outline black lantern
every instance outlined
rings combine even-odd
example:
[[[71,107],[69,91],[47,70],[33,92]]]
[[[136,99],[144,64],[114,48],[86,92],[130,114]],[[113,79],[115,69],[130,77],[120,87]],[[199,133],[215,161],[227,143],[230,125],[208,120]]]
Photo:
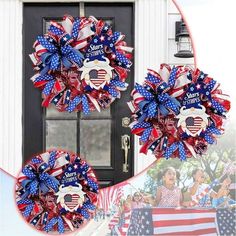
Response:
[[[183,58],[190,58],[194,56],[192,50],[192,46],[190,37],[185,24],[183,20],[176,22],[175,35],[175,40],[177,43],[177,53],[173,55],[176,57]]]

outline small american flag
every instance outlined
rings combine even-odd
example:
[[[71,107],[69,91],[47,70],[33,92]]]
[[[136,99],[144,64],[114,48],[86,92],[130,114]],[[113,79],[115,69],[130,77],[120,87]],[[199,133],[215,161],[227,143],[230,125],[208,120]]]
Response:
[[[122,183],[123,184],[115,185],[110,187],[104,188],[99,191],[97,207],[102,209],[106,212],[108,212],[113,205],[118,205],[122,196],[123,196],[123,191],[122,186],[125,185],[126,182]]]
[[[212,183],[205,188],[200,194],[196,196],[196,199],[192,200],[192,202],[190,204],[191,208],[192,207],[200,203],[202,199],[204,199],[209,192],[219,183],[219,180],[217,179],[215,179]],[[200,206],[206,207],[208,205],[207,201],[206,204],[204,200],[203,203],[204,201],[204,204]]]
[[[98,87],[99,86],[105,81],[105,75],[108,73],[104,70],[103,69],[99,70],[92,70],[89,72],[90,78],[90,80],[94,85]]]
[[[78,205],[78,199],[80,198],[79,195],[75,194],[71,195],[72,194],[66,194],[64,197],[64,202],[67,207],[72,210]]]
[[[186,126],[189,131],[193,134],[197,133],[201,128],[201,124],[203,120],[201,117],[197,117],[193,118],[194,117],[188,117],[186,120]]]
[[[119,236],[124,236],[128,235],[128,229],[130,224],[131,212],[132,211],[126,211],[128,212],[124,212],[121,217],[118,224],[114,227],[115,234]]]
[[[232,236],[236,235],[236,210],[235,208],[233,209],[217,209],[217,215],[216,213],[218,227],[219,235],[223,235]]]
[[[130,225],[128,231],[128,235],[169,235],[217,235],[217,231],[215,221],[216,212],[215,209],[184,209],[162,208],[144,208],[140,209],[134,209],[132,213]]]
[[[108,226],[110,230],[114,228],[113,227],[119,223],[119,216],[117,212],[115,215],[114,213],[114,215],[111,219],[108,225]]]

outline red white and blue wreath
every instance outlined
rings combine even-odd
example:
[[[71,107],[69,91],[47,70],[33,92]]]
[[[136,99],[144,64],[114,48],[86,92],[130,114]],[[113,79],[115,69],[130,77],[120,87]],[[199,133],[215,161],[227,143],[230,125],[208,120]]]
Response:
[[[30,55],[36,73],[31,79],[35,87],[42,89],[42,95],[43,99],[42,106],[47,107],[51,104],[55,104],[56,108],[60,111],[66,111],[70,112],[77,111],[81,111],[86,114],[94,110],[100,110],[108,107],[116,98],[120,98],[120,91],[125,91],[128,85],[125,81],[127,78],[129,70],[132,64],[130,60],[132,56],[132,52],[133,48],[129,47],[124,40],[124,35],[119,32],[112,32],[111,26],[101,20],[98,20],[93,17],[86,18],[82,17],[73,18],[73,16],[65,15],[61,23],[51,21],[47,33],[41,36],[38,36],[36,41],[33,46],[36,51]]]
[[[97,180],[90,166],[77,155],[61,151],[51,151],[35,156],[23,169],[17,179],[16,188],[16,200],[18,208],[20,212],[28,223],[32,225],[37,229],[49,233],[61,233],[73,231],[81,226],[84,222],[88,220],[95,210],[97,201],[98,187]]]
[[[224,131],[224,123],[227,114],[230,108],[229,96],[222,93],[218,82],[198,69],[194,70],[185,66],[181,66],[171,67],[166,64],[162,64],[158,73],[150,69],[143,85],[137,84],[132,92],[133,100],[128,104],[133,114],[133,121],[131,125],[132,133],[140,136],[141,152],[147,154],[149,149],[158,158],[164,157],[168,159],[172,157],[178,157],[182,160],[187,160],[185,158],[204,154],[207,150],[208,146],[216,142],[216,137],[222,135]]]

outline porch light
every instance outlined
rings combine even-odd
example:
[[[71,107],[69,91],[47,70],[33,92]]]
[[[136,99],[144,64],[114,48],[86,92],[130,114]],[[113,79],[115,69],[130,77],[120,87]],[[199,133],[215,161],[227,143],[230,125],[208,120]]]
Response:
[[[177,43],[177,53],[173,56],[180,58],[190,58],[194,56],[192,50],[192,46],[190,37],[185,24],[183,20],[179,21],[177,21],[175,26],[175,40]]]

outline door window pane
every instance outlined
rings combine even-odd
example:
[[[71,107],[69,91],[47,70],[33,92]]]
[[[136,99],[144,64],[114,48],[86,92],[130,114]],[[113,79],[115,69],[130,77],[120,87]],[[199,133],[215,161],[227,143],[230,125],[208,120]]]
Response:
[[[109,106],[108,108],[104,109],[99,112],[97,110],[95,111],[91,111],[89,115],[83,115],[85,114],[81,113],[81,118],[84,119],[89,119],[94,118],[92,119],[101,118],[109,118],[111,117],[111,113],[110,108]]]
[[[54,104],[52,104],[47,108],[46,109],[46,118],[65,118],[63,119],[71,118],[75,118],[77,117],[77,113],[75,112],[70,112],[72,113],[66,112],[59,112],[56,108]]]
[[[46,120],[46,149],[50,149],[55,148],[64,149],[69,151],[76,152],[77,150],[76,144],[77,130],[77,121],[75,120]]]
[[[111,164],[111,120],[81,120],[80,125],[80,153],[82,157],[86,158],[89,164],[95,166],[110,166]]]

